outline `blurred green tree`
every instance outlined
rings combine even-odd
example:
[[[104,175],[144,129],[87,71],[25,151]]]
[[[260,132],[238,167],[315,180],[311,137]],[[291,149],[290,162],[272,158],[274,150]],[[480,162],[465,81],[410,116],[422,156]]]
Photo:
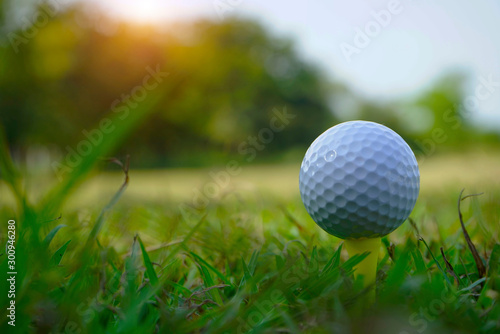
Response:
[[[268,157],[289,148],[308,145],[318,134],[333,124],[335,120],[328,104],[328,93],[320,70],[301,59],[296,51],[292,40],[273,36],[261,25],[250,20],[229,19],[218,23],[202,20],[193,23],[172,25],[168,30],[117,23],[112,30],[103,33],[98,25],[110,19],[102,16],[98,20],[85,15],[79,6],[53,17],[25,42],[16,48],[5,44],[1,49],[0,107],[3,111],[0,119],[6,128],[10,143],[21,148],[34,144],[57,144],[64,153],[66,146],[75,144],[84,137],[81,131],[89,131],[108,114],[126,108],[131,112],[139,99],[138,88],[144,85],[145,78],[153,72],[169,73],[161,83],[166,93],[160,108],[122,148],[146,164],[171,164],[178,160],[201,164],[212,155],[216,159],[230,155],[246,155],[249,147],[262,152],[259,156]],[[279,126],[270,133],[271,121],[278,111],[282,113],[286,109],[291,121],[284,127]],[[22,28],[16,35],[24,37]],[[250,144],[255,136],[257,143]]]
[[[402,134],[416,150],[428,153],[438,147],[452,147],[464,144],[463,137],[491,140],[470,125],[470,115],[462,115],[462,85],[465,77],[459,73],[451,73],[414,100],[402,102],[373,101],[361,98],[341,83],[330,83],[317,67],[301,58],[292,39],[274,36],[261,24],[251,20],[230,18],[221,22],[203,20],[160,27],[134,25],[117,22],[94,10],[75,5],[62,12],[53,11],[42,3],[37,9],[47,20],[32,20],[32,25],[19,25],[18,31],[11,31],[6,43],[0,46],[0,122],[5,127],[9,142],[19,152],[35,144],[55,147],[64,155],[111,114],[133,113],[135,108],[153,89],[161,89],[164,94],[163,101],[150,119],[139,127],[138,131],[122,145],[118,153],[130,153],[136,166],[202,165],[227,161],[229,157],[251,162],[254,158],[277,159],[292,149],[299,148],[301,153],[322,132],[337,122],[337,118],[370,120],[382,123]],[[277,113],[283,115],[284,111],[289,118],[286,124],[274,124]],[[0,10],[5,2],[0,1]]]
[[[358,111],[360,118],[385,124],[399,133],[407,140],[415,151],[425,156],[433,154],[438,150],[458,148],[462,148],[472,142],[498,142],[498,136],[475,127],[471,121],[474,110],[466,107],[464,91],[464,86],[467,78],[463,72],[450,72],[439,79],[428,89],[415,98],[400,102],[387,102],[359,101]]]

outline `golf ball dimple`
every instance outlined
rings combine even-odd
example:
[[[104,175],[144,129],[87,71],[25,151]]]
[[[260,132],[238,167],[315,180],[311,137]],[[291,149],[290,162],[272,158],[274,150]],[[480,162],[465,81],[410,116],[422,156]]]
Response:
[[[302,200],[308,212],[317,224],[328,233],[344,239],[372,238],[387,235],[401,225],[409,216],[415,204],[419,193],[420,179],[417,161],[408,144],[394,131],[381,124],[365,121],[351,121],[336,125],[323,133],[309,147],[302,162],[299,179],[299,186]]]

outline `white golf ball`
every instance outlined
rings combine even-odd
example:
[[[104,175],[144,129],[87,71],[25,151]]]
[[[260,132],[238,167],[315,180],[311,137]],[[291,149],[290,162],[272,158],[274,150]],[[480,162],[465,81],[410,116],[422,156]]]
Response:
[[[365,121],[351,121],[336,125],[323,133],[309,147],[302,162],[299,179],[299,186],[302,200],[309,214],[320,227],[332,235],[345,239],[371,238],[384,236],[395,230],[407,219],[414,207],[419,193],[420,179],[418,166],[415,156],[409,146],[396,132],[381,124]]]

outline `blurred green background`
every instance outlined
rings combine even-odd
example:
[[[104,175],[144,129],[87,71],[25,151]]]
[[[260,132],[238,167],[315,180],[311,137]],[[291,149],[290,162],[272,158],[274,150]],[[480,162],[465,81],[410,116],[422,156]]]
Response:
[[[407,332],[449,333],[468,332],[497,333],[500,326],[499,242],[500,154],[500,4],[495,1],[325,1],[306,2],[251,0],[104,0],[0,0],[0,215],[3,222],[16,219],[17,332],[129,333],[133,332],[220,333],[239,331],[261,301],[269,305],[267,293],[278,287],[286,292],[287,301],[273,303],[264,322],[255,320],[256,332],[350,332],[350,327],[381,334],[398,328]],[[343,242],[318,228],[303,207],[298,188],[299,167],[308,146],[322,132],[340,122],[356,119],[373,120],[395,129],[409,144],[417,155],[421,176],[420,195],[409,222],[384,239],[384,254],[379,266],[379,304],[364,318],[350,317],[351,306],[366,303],[362,290],[350,278],[352,262],[338,246]],[[456,292],[458,299],[445,304],[420,326],[415,319],[442,297],[446,288]],[[462,218],[489,272],[484,276],[463,238]],[[322,265],[290,286],[280,275],[289,268],[309,272],[316,261]],[[8,244],[7,224],[0,224],[0,242]],[[124,165],[130,156],[131,171],[109,162],[113,156]],[[463,217],[457,218],[458,195],[469,198],[461,204]],[[7,272],[6,251],[0,254],[0,271]],[[0,332],[5,333],[7,308],[3,308]],[[447,257],[461,278],[454,283]],[[0,280],[0,291],[7,291],[7,280]],[[7,294],[2,294],[0,305],[8,304]]]
[[[476,78],[466,66],[444,69],[413,94],[379,99],[363,93],[326,69],[324,64],[307,56],[300,36],[277,31],[270,22],[245,12],[245,4],[212,2],[208,11],[211,15],[196,14],[168,19],[156,13],[166,9],[157,1],[146,1],[142,4],[106,2],[101,6],[91,1],[2,1],[3,36],[0,51],[0,120],[15,158],[33,174],[64,178],[69,165],[76,164],[96,142],[105,141],[115,126],[107,122],[114,116],[126,117],[154,94],[162,95],[153,113],[137,124],[137,129],[113,151],[113,155],[122,159],[129,153],[133,168],[177,168],[223,166],[234,158],[241,165],[252,163],[290,163],[297,166],[309,144],[323,131],[341,121],[356,119],[371,120],[385,124],[401,134],[415,151],[421,164],[430,157],[436,158],[445,153],[457,153],[444,158],[451,164],[437,168],[444,176],[449,167],[469,161],[471,152],[479,153],[471,159],[495,158],[499,152],[500,128],[494,124],[486,127],[475,121],[476,106],[466,101],[477,98],[472,82],[480,85],[488,76]],[[290,115],[290,121],[277,131],[269,131],[274,116],[284,112]],[[491,165],[485,178],[494,177],[497,160],[489,160],[477,166]],[[283,182],[287,184],[296,171],[294,166]],[[195,1],[189,1],[190,8],[205,6]],[[338,72],[351,65],[337,64]],[[470,174],[463,170],[455,174]],[[499,114],[498,108],[491,114]]]

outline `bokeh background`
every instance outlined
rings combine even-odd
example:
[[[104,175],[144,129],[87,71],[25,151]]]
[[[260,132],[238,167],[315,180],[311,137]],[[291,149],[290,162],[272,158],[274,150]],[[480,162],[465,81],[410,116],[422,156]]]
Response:
[[[321,132],[341,121],[361,119],[383,123],[401,134],[417,154],[422,173],[423,191],[433,191],[446,184],[468,187],[497,186],[500,179],[500,20],[500,4],[494,0],[472,3],[465,1],[319,1],[309,5],[303,2],[226,0],[201,1],[119,0],[99,1],[88,0],[10,1],[0,1],[1,17],[0,72],[0,120],[15,158],[31,177],[32,195],[36,196],[41,184],[56,182],[93,146],[92,141],[106,140],[114,125],[105,123],[113,118],[141,112],[142,105],[154,96],[159,99],[151,113],[138,119],[136,129],[114,149],[113,156],[123,159],[128,154],[138,182],[131,182],[131,193],[152,198],[193,196],[193,189],[212,179],[210,171],[224,169],[228,161],[236,161],[243,171],[230,180],[234,187],[275,191],[285,195],[296,195],[298,168],[307,147]],[[122,176],[112,173],[96,175],[81,193],[92,199],[106,191],[106,182]],[[283,128],[269,132],[271,121],[279,113],[292,115]],[[112,165],[102,163],[101,169],[113,169]]]
[[[499,1],[417,0],[349,1],[215,0],[0,0],[0,221],[16,220],[15,225],[0,223],[0,244],[10,246],[0,254],[0,272],[16,271],[17,332],[7,325],[7,307],[0,307],[0,332],[81,333],[175,332],[180,333],[266,332],[361,333],[498,333],[500,329],[500,242],[500,19]],[[341,247],[343,240],[331,236],[317,226],[305,210],[299,194],[298,179],[301,162],[308,146],[320,133],[340,122],[357,119],[376,121],[395,129],[409,144],[417,156],[421,175],[420,194],[410,220],[382,240],[376,306],[359,319],[351,313],[357,305],[367,305],[361,286],[350,278],[353,262]],[[1,279],[0,306],[11,302],[7,292],[13,284]],[[16,266],[10,265],[13,239],[10,226],[16,226]],[[126,178],[118,163],[125,165],[129,156],[131,168]],[[270,298],[278,290],[285,299]],[[453,292],[453,299],[444,298],[444,291]],[[472,241],[465,242],[465,227]]]

